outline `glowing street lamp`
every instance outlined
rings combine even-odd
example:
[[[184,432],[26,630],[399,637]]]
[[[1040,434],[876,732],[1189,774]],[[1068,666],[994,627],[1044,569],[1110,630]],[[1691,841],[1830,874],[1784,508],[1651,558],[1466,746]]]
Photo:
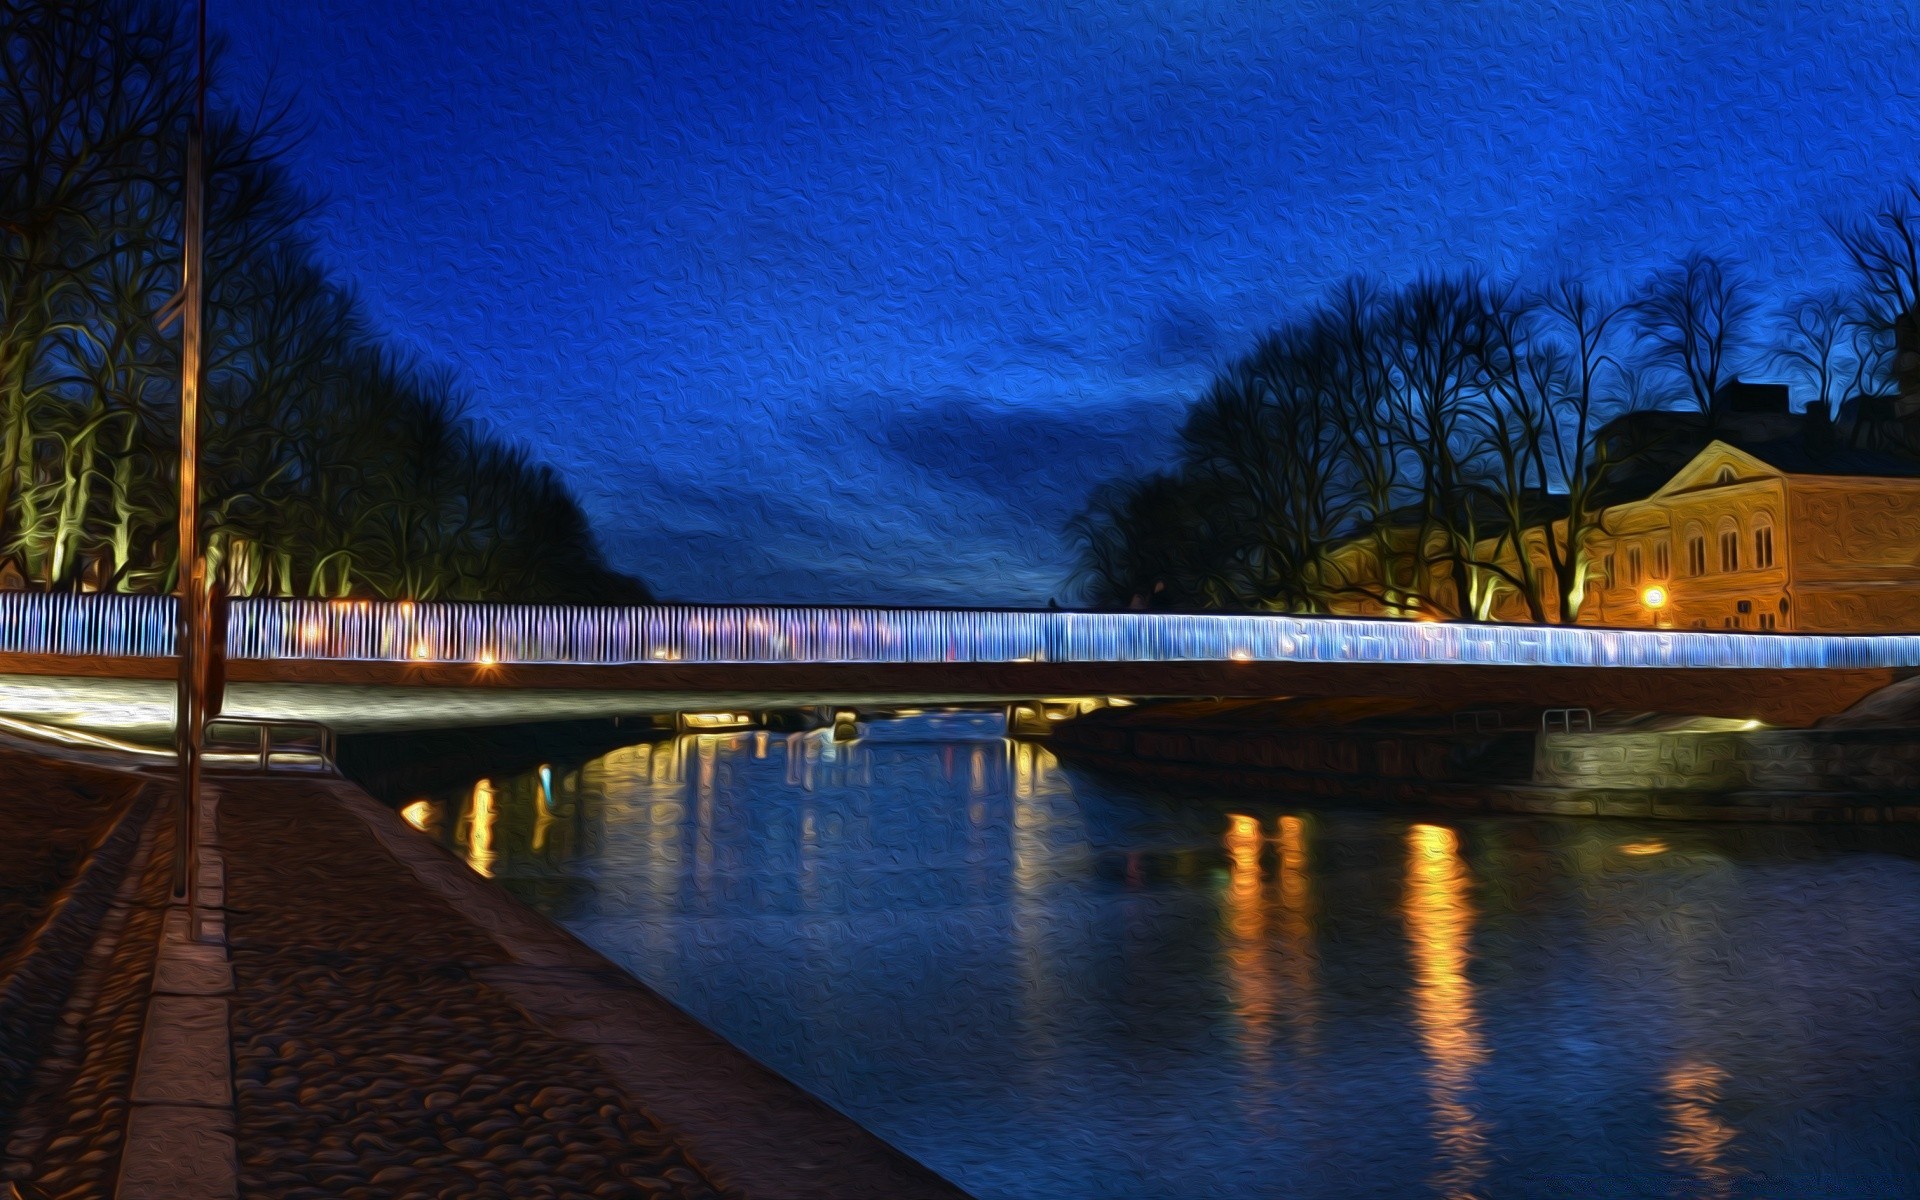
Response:
[[[1641,595],[1641,601],[1646,608],[1657,611],[1664,608],[1669,600],[1669,595],[1666,589],[1658,585],[1653,585],[1646,588]]]

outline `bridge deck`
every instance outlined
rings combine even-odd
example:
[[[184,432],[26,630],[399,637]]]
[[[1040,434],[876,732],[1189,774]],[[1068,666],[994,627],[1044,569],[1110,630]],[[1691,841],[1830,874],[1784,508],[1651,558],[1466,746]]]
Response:
[[[687,606],[597,608],[482,604],[246,599],[232,603],[226,645],[229,660],[610,666],[653,664],[1155,663],[1206,662],[1462,664],[1489,666],[1733,669],[1920,668],[1920,635],[1769,634],[1445,623],[1263,614]],[[0,594],[0,653],[164,658],[174,646],[176,605],[168,596]]]
[[[710,707],[818,703],[983,702],[1072,695],[1148,697],[1420,694],[1468,704],[1514,702],[1752,717],[1778,724],[1803,724],[1847,705],[1920,665],[1920,635],[1842,636],[1467,625],[1271,615],[670,606],[604,609],[254,599],[234,602],[227,634],[231,712],[321,718],[352,729],[363,712],[378,726],[472,723],[481,714],[513,720]],[[118,706],[132,723],[166,722],[175,604],[166,597],[13,595],[0,596],[1,711],[65,706],[82,722]]]

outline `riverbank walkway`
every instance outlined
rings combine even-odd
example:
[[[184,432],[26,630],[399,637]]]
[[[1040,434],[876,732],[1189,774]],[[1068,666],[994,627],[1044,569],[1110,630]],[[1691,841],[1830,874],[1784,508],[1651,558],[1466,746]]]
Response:
[[[65,951],[74,968],[40,992],[61,1011],[0,1048],[38,1045],[38,1061],[14,1070],[22,1094],[6,1132],[4,1175],[26,1197],[212,1198],[453,1197],[961,1197],[963,1193],[741,1053],[414,831],[351,784],[333,777],[220,775],[211,780],[199,914],[169,903],[171,782],[163,770],[81,752],[31,754],[0,748],[14,790],[91,788],[120,799],[92,814],[91,845],[118,847],[122,869],[96,868],[87,936]],[[28,843],[49,818],[0,808],[0,848]]]

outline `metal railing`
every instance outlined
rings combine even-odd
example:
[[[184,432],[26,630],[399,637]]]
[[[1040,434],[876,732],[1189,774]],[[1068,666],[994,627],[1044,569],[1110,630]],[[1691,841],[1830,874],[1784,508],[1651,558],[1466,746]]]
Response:
[[[588,607],[240,598],[230,606],[226,651],[231,660],[379,661],[474,665],[691,663],[1199,662],[1434,663],[1517,666],[1730,668],[1737,669],[1920,667],[1920,634],[1836,635],[1675,631],[1471,624],[1258,614],[721,606]],[[0,593],[0,653],[156,657],[173,652],[175,603],[170,597]]]
[[[1577,708],[1560,708],[1544,710],[1542,714],[1542,732],[1548,734],[1554,733],[1593,732],[1594,728],[1591,710],[1583,707]],[[1576,724],[1583,725],[1584,728],[1576,730]]]
[[[231,763],[236,759],[250,760],[259,773],[270,773],[278,755],[287,766],[294,762],[326,771],[335,771],[337,743],[333,731],[322,723],[295,719],[228,717],[218,717],[208,722],[206,729],[205,754],[209,764]],[[298,736],[291,742],[276,742],[276,732],[292,731]],[[220,736],[231,731],[239,731],[246,735],[242,742]],[[250,748],[244,752],[236,751],[233,747],[244,744]],[[284,756],[300,755],[289,763]]]

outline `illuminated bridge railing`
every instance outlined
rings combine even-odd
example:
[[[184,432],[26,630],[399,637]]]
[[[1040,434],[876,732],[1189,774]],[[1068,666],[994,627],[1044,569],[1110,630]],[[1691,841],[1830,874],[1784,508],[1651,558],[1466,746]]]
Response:
[[[252,599],[232,603],[226,647],[231,658],[498,664],[1086,662],[1266,661],[1764,669],[1920,667],[1920,635],[1833,636],[1475,625],[1266,615],[742,606],[653,606],[625,608]],[[63,596],[0,592],[0,653],[163,657],[173,651],[175,604],[170,598],[111,595]]]

